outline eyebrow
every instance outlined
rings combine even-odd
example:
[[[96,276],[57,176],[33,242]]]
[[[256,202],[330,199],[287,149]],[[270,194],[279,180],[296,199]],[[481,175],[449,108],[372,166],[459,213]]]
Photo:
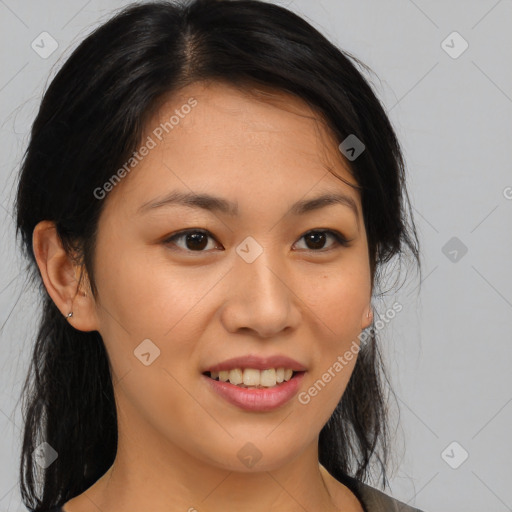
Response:
[[[181,205],[194,208],[198,208],[213,212],[217,211],[230,216],[237,216],[239,213],[238,203],[229,201],[223,198],[204,193],[186,193],[178,191],[174,191],[164,197],[149,201],[143,204],[138,208],[137,212],[144,213],[165,206]],[[311,199],[297,201],[291,206],[286,214],[287,215],[291,214],[297,216],[335,204],[340,204],[350,208],[359,222],[359,215],[357,206],[355,200],[350,196],[338,193],[327,193]]]

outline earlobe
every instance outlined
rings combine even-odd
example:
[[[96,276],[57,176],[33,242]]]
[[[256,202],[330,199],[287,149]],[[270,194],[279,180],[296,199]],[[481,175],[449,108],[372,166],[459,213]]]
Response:
[[[83,331],[97,330],[97,320],[92,296],[79,289],[79,280],[80,270],[73,261],[71,257],[64,249],[54,223],[50,221],[40,221],[34,229],[32,240],[33,251],[45,286],[48,293],[65,318],[77,329]]]
[[[362,323],[362,330],[366,329],[368,327],[372,324],[373,320],[373,310],[370,304],[363,314]]]

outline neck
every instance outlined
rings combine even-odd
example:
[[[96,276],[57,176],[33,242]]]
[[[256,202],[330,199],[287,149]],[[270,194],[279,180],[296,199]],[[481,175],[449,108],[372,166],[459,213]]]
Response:
[[[267,462],[259,471],[260,462],[264,462],[264,453],[253,467],[245,469],[240,465],[236,468],[223,468],[211,461],[200,460],[190,455],[190,451],[152,434],[132,431],[128,437],[120,427],[116,458],[110,469],[91,487],[81,495],[69,501],[65,506],[65,512],[85,512],[102,510],[112,512],[123,512],[127,510],[150,510],[154,512],[184,511],[191,512],[224,512],[228,510],[243,510],[247,512],[303,512],[307,510],[320,510],[333,512],[337,509],[330,494],[333,489],[332,478],[318,462],[317,438],[296,457],[270,467]]]

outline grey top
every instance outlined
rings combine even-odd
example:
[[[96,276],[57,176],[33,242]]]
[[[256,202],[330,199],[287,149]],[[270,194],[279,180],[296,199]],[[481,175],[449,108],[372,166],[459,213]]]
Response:
[[[357,480],[350,477],[346,477],[346,481],[343,482],[358,498],[366,512],[422,512],[422,511],[395,499],[389,496],[383,492]]]

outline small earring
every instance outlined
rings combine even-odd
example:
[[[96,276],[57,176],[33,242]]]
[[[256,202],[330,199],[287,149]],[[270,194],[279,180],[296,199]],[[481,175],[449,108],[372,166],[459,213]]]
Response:
[[[66,317],[67,320],[73,316],[73,312],[71,311]]]

